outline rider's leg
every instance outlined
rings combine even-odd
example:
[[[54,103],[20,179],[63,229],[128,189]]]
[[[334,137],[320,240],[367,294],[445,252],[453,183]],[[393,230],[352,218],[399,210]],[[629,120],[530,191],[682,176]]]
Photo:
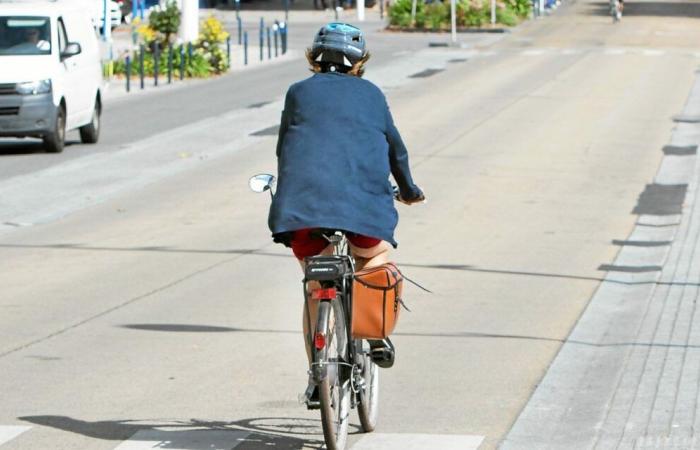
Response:
[[[391,246],[386,241],[381,241],[379,244],[372,247],[366,248],[359,247],[350,243],[349,244],[351,252],[355,260],[355,266],[356,270],[360,270],[366,267],[374,267],[388,262],[389,253]]]

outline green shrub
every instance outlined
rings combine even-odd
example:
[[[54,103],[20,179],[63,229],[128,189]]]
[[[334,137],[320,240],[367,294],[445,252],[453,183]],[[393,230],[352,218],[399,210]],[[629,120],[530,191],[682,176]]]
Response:
[[[497,8],[496,13],[496,22],[508,26],[515,26],[518,22],[518,18],[516,14],[510,7],[506,6],[501,8]]]
[[[396,0],[391,6],[389,12],[390,24],[393,25],[403,27],[410,27],[411,25],[412,0]],[[425,24],[425,10],[424,12],[425,5],[423,0],[417,0],[416,9],[416,26],[421,27]]]
[[[490,21],[490,4],[488,1],[480,0],[459,0],[456,5],[457,13],[457,23],[459,26],[480,27]]]
[[[169,0],[164,8],[159,6],[152,10],[149,16],[149,25],[159,36],[162,45],[166,45],[172,42],[172,37],[174,37],[178,31],[181,19],[181,14],[176,2],[173,0]]]
[[[450,10],[449,6],[441,1],[436,1],[425,6],[425,21],[428,27],[434,30],[438,30],[450,22]]]
[[[202,51],[198,49],[192,52],[192,57],[191,59],[185,51],[185,76],[189,78],[202,78],[210,76],[214,70],[209,63]],[[144,54],[144,73],[148,76],[153,76],[155,72],[155,61],[154,54],[147,50]],[[166,49],[159,56],[159,74],[162,76],[167,76],[168,62],[168,54]],[[179,77],[180,59],[179,47],[173,49],[173,78]],[[126,75],[126,66],[125,57],[114,61],[114,74],[121,75]],[[133,78],[139,76],[139,59],[138,54],[136,51],[132,56],[132,67],[131,72]]]
[[[531,0],[504,0],[506,7],[512,11],[516,16],[520,18],[524,18],[528,17],[531,11],[532,5]]]

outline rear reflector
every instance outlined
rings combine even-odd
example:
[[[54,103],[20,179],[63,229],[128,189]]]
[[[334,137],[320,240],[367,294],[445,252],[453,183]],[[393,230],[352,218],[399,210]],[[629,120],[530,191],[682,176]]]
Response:
[[[325,339],[325,335],[321,333],[316,333],[314,337],[314,345],[317,350],[320,350],[324,348],[326,344]]]
[[[337,294],[336,288],[328,288],[326,289],[314,289],[311,296],[313,300],[320,300],[335,299]]]

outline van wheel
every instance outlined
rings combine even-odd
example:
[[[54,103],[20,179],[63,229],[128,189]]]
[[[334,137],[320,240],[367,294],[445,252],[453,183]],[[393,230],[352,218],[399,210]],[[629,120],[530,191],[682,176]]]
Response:
[[[54,127],[54,129],[43,137],[44,146],[46,151],[52,153],[58,153],[62,152],[64,148],[65,138],[66,116],[66,112],[64,106],[59,106],[56,116]]]
[[[90,123],[84,126],[79,128],[81,142],[85,144],[94,144],[98,142],[100,132],[101,118],[101,105],[99,99],[96,99],[94,108],[92,118]]]

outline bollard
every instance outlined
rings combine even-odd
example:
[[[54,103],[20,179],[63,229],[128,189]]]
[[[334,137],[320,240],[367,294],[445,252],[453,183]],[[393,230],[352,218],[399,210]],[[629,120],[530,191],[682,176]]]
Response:
[[[193,53],[193,47],[191,42],[190,42],[186,45],[188,45],[188,61],[190,62],[192,61]]]
[[[237,17],[238,37],[238,45],[241,45],[242,43],[242,21],[240,17]]]
[[[144,61],[144,53],[145,49],[143,44],[140,45],[139,60],[140,84],[140,88],[143,90],[145,87]]]
[[[231,62],[231,41],[230,36],[227,36],[226,40],[227,56],[227,61],[229,69],[232,65]]]
[[[185,55],[184,44],[180,44],[180,65],[179,70],[180,74],[180,78],[181,82],[184,78],[185,68]]]
[[[126,74],[126,92],[130,92],[130,88],[131,68],[131,58],[128,54],[125,59],[125,63],[126,67],[125,66]]]
[[[160,55],[160,46],[159,42],[155,41],[154,44],[153,58],[154,62],[154,86],[158,86],[159,69]]]
[[[267,27],[267,44],[268,56],[268,60],[272,58],[271,45],[271,32],[270,27]]]
[[[289,13],[289,0],[283,0],[285,12],[285,21],[288,21]]]
[[[244,55],[244,65],[248,66],[248,34],[246,30],[243,35]]]
[[[340,6],[339,5],[338,0],[333,0],[333,3],[335,18],[336,23],[339,19],[339,10]]]
[[[279,29],[278,25],[275,25],[273,29],[274,41],[274,55],[276,59],[278,56],[278,39]]]
[[[384,20],[384,0],[380,0],[379,8],[380,12],[380,19]]]
[[[233,0],[235,1],[236,17],[238,19],[240,19],[240,0]],[[239,43],[240,45],[240,42]]]
[[[168,44],[168,84],[172,84],[173,61],[173,48],[172,44]]]
[[[287,22],[285,22],[280,25],[281,29],[281,34],[282,52],[283,56],[287,51],[288,40],[287,42],[288,26]]]
[[[260,61],[263,61],[264,57],[264,26],[264,21],[262,17],[261,17],[260,21],[259,40],[259,57]]]

